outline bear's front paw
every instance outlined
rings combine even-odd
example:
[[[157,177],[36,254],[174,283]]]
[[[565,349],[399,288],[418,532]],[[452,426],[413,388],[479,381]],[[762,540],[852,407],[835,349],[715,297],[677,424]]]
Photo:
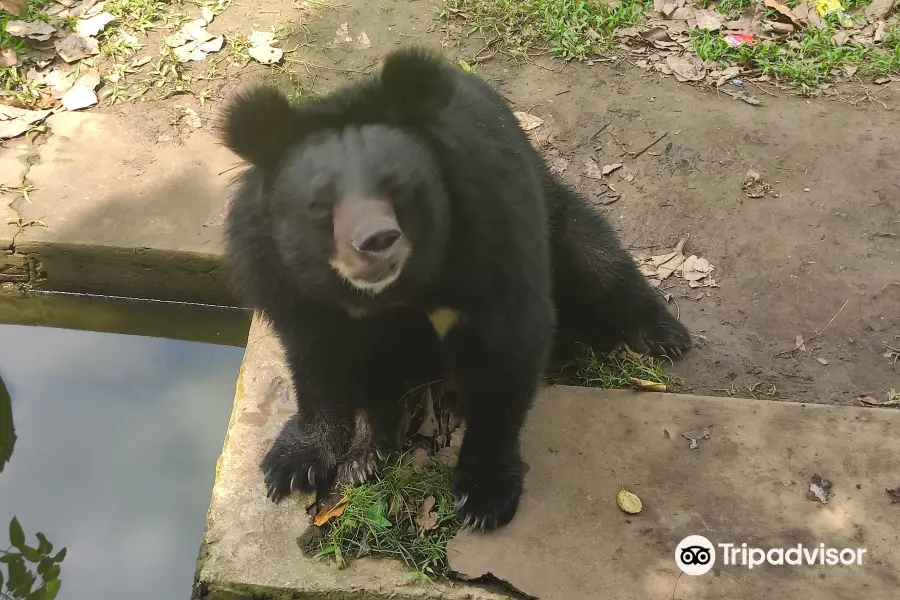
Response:
[[[454,474],[453,487],[455,506],[464,528],[470,526],[474,529],[484,531],[502,526],[510,522],[516,513],[523,488],[523,464],[516,450],[500,452],[494,451],[468,454],[463,452]]]
[[[637,352],[654,356],[666,356],[672,359],[678,359],[693,346],[690,334],[684,325],[664,309],[660,309],[660,316],[657,322],[633,335],[626,342],[631,349]]]
[[[277,503],[282,499],[295,491],[306,492],[325,489],[333,482],[336,473],[341,444],[336,434],[324,428],[302,423],[295,417],[287,423],[269,450],[261,464],[268,498]]]

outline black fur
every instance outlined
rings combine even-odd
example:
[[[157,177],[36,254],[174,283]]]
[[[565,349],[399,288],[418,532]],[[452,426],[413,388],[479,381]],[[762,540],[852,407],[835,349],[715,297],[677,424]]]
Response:
[[[689,336],[647,284],[604,220],[548,171],[502,98],[480,79],[420,50],[403,50],[388,55],[381,75],[286,110],[271,91],[255,91],[237,98],[229,110],[224,136],[232,149],[251,162],[228,216],[226,240],[235,285],[250,305],[268,316],[285,347],[298,397],[299,413],[286,426],[262,463],[269,495],[276,501],[296,489],[324,488],[337,477],[364,479],[377,456],[393,449],[401,396],[413,386],[451,371],[466,409],[467,430],[453,480],[458,509],[465,522],[486,530],[507,523],[516,511],[524,480],[518,434],[548,362],[559,312],[560,342],[581,341],[605,348],[623,340],[639,350],[678,355],[690,345]],[[387,196],[395,206],[399,223],[412,241],[412,254],[398,281],[377,295],[362,293],[343,281],[328,265],[332,244],[330,203],[352,193]],[[425,315],[437,307],[453,307],[463,320],[440,342]],[[372,429],[361,435],[355,417],[362,410]]]

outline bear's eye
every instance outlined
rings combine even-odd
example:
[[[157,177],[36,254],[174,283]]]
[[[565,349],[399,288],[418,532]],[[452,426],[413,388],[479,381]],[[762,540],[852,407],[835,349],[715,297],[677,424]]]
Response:
[[[322,177],[318,177],[311,182],[309,189],[309,194],[306,199],[305,210],[311,218],[320,219],[330,218],[335,201],[335,189],[333,183]]]

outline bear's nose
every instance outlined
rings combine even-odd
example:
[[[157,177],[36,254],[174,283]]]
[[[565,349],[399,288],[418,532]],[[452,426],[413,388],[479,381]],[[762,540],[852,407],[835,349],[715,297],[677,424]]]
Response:
[[[402,236],[402,232],[397,224],[393,219],[381,218],[363,224],[356,229],[350,240],[354,249],[363,254],[373,257],[380,257],[390,251]]]

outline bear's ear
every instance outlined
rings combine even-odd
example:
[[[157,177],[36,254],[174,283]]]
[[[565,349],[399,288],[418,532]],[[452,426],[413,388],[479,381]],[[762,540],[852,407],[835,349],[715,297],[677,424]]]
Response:
[[[385,58],[380,80],[382,90],[392,107],[399,111],[403,118],[419,121],[427,120],[449,102],[455,87],[453,73],[442,58],[424,49],[412,47],[394,51]]]
[[[225,145],[237,154],[254,165],[265,168],[274,167],[295,140],[297,117],[297,112],[282,92],[272,86],[258,86],[242,92],[225,108],[222,131]]]

